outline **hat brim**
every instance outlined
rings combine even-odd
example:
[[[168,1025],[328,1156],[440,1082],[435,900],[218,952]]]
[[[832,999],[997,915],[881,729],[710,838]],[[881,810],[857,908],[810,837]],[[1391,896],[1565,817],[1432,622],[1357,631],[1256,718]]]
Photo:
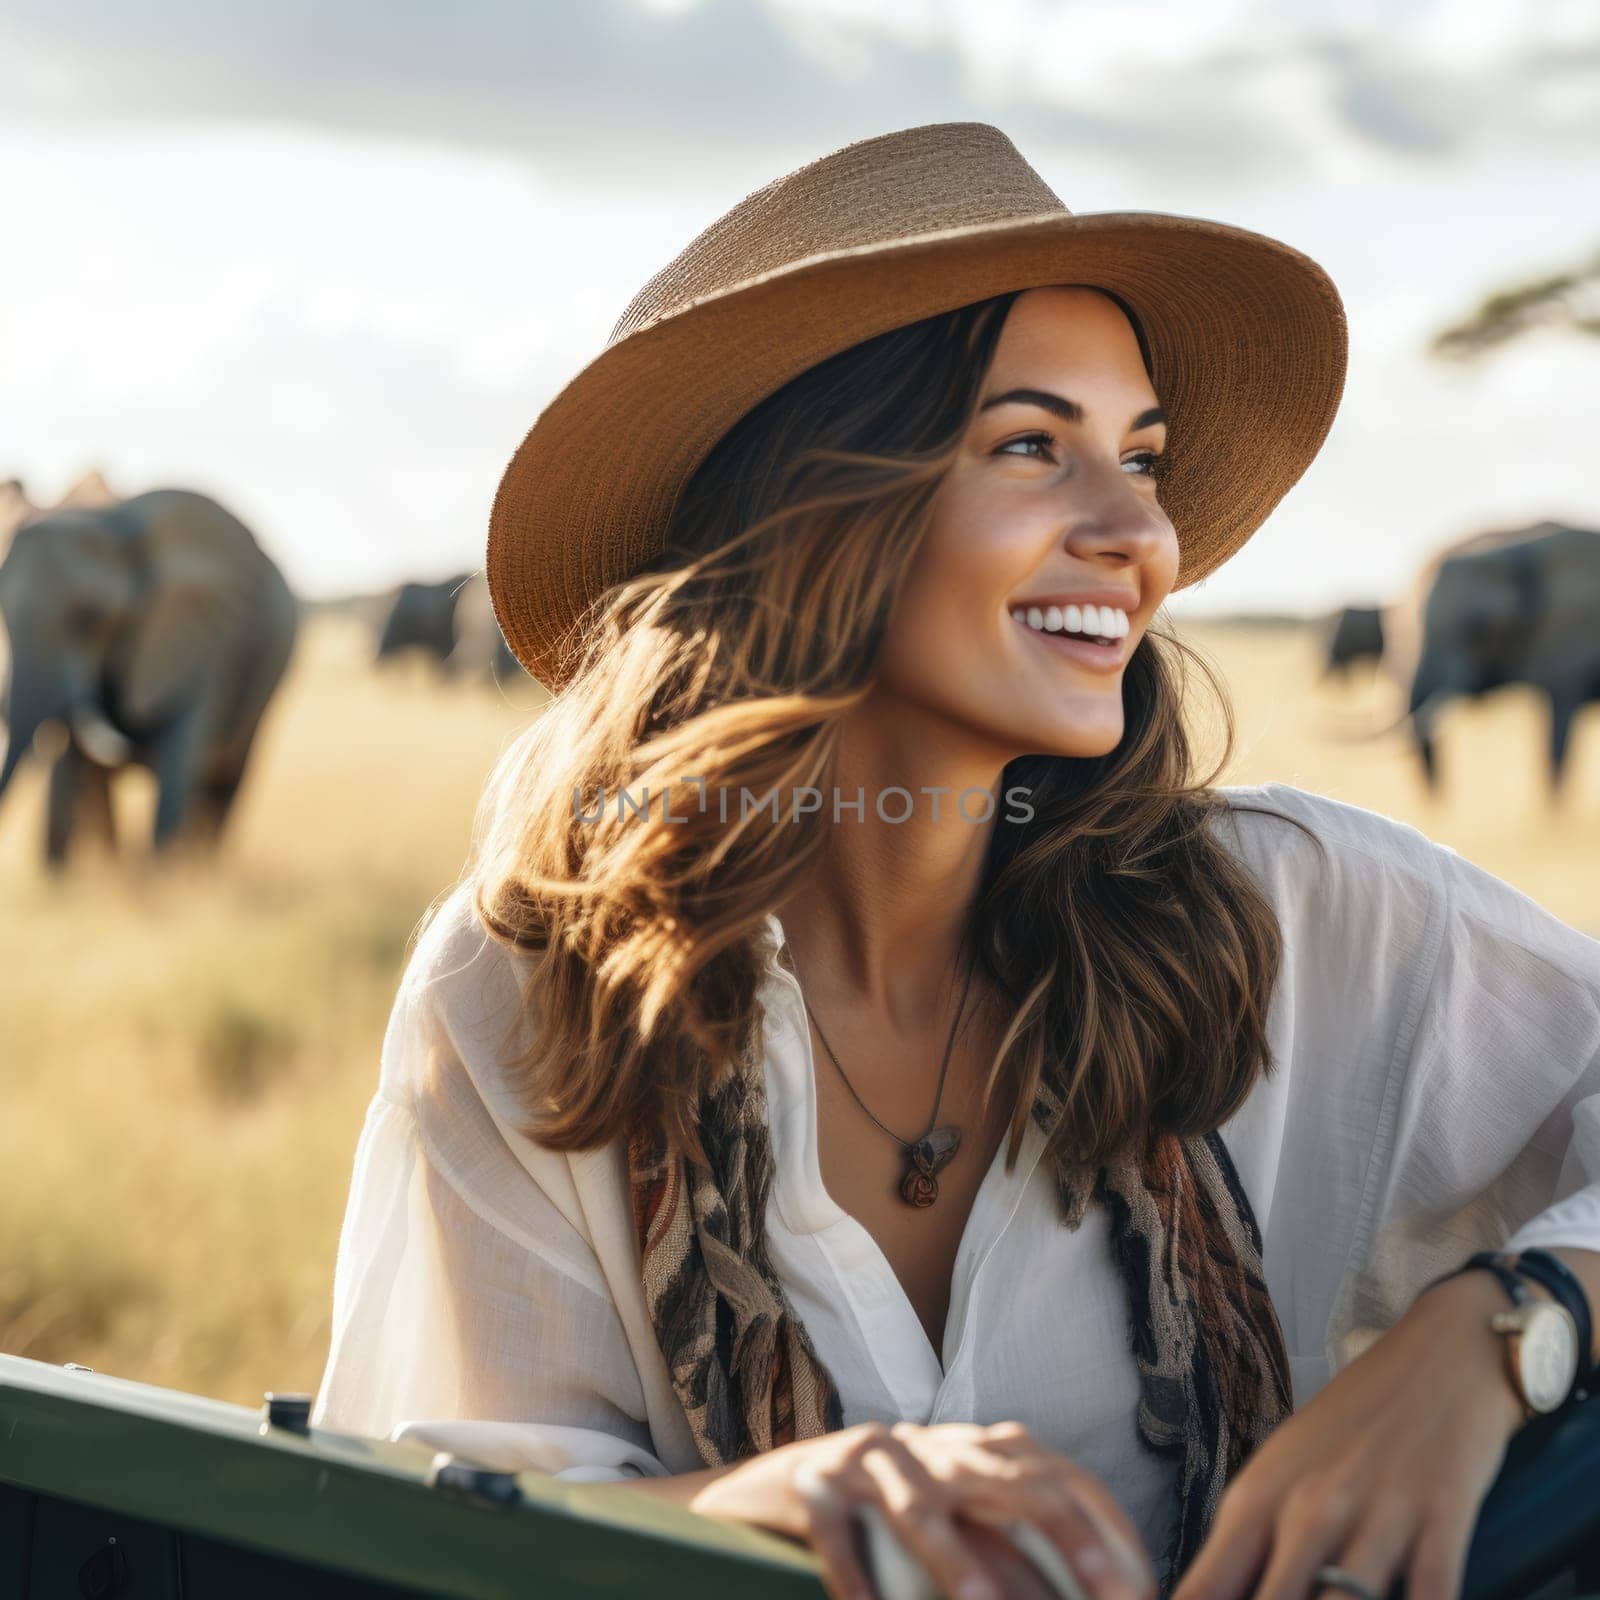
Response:
[[[1140,314],[1150,347],[1153,385],[1169,420],[1162,502],[1180,541],[1179,589],[1210,574],[1251,536],[1316,457],[1338,410],[1347,368],[1347,329],[1341,297],[1325,271],[1309,257],[1271,237],[1212,220],[1152,212],[1048,213],[1028,219],[958,228],[814,256],[746,280],[631,332],[585,366],[541,412],[504,470],[489,518],[486,572],[496,618],[512,651],[533,677],[554,691],[570,677],[578,622],[596,597],[658,555],[677,496],[718,439],[747,411],[809,367],[877,334],[1008,291],[1067,283],[1113,288]]]

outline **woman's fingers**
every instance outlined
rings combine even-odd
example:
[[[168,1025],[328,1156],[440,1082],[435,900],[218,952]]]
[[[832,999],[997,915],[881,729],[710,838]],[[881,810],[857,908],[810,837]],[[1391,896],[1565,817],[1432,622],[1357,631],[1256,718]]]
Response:
[[[1074,1468],[1067,1477],[1067,1489],[1094,1525],[1103,1545],[1116,1565],[1120,1576],[1141,1600],[1154,1594],[1156,1587],[1154,1568],[1137,1532],[1120,1504],[1102,1482]]]
[[[1320,1591],[1312,1577],[1317,1566],[1336,1561],[1337,1554],[1345,1547],[1356,1507],[1352,1492],[1342,1491],[1313,1477],[1306,1477],[1287,1493],[1273,1527],[1271,1550],[1263,1579],[1254,1591],[1255,1600],[1301,1600]]]
[[[1303,1592],[1317,1600],[1329,1591],[1316,1581],[1315,1572],[1325,1564],[1340,1568],[1377,1596],[1386,1596],[1404,1573],[1408,1600],[1453,1600],[1458,1594],[1476,1509],[1470,1498],[1461,1497],[1447,1504],[1435,1501],[1431,1510],[1418,1506],[1411,1496],[1397,1489],[1388,1493],[1378,1489],[1356,1527],[1335,1546],[1336,1553],[1283,1561],[1285,1587],[1279,1588],[1271,1570],[1257,1593],[1262,1596],[1295,1592],[1299,1572],[1309,1568]]]
[[[1010,1459],[1007,1470],[991,1476],[988,1503],[1009,1522],[1027,1517],[1070,1561],[1095,1600],[1145,1600],[1155,1593],[1155,1569],[1127,1517],[1105,1485],[1054,1453]]]
[[[1407,1600],[1455,1600],[1460,1592],[1468,1550],[1486,1490],[1474,1494],[1462,1492],[1435,1505],[1422,1523],[1412,1547],[1406,1581]]]
[[[878,1489],[877,1505],[892,1535],[920,1565],[943,1594],[959,1600],[1005,1600],[1000,1585],[957,1530],[951,1519],[947,1489],[927,1471],[900,1436],[892,1435],[862,1452],[857,1464]]]
[[[1020,1424],[923,1426],[869,1424],[839,1435],[792,1469],[794,1488],[809,1526],[806,1538],[822,1562],[824,1581],[834,1600],[940,1595],[955,1600],[1001,1600],[1007,1595],[1060,1593],[1069,1600],[1153,1600],[1156,1577],[1137,1533],[1109,1490],[1056,1451],[1040,1446]]]
[[[1418,1531],[1418,1511],[1408,1498],[1380,1496],[1364,1515],[1332,1564],[1355,1575],[1373,1593],[1381,1596],[1388,1593],[1401,1571]]]
[[[1040,1447],[1018,1423],[996,1425],[952,1462],[962,1470],[944,1475],[957,1494],[962,1515],[1010,1530],[1026,1524],[1057,1553],[1051,1576],[1055,1576],[1064,1560],[1071,1572],[1062,1587],[1089,1600],[1145,1600],[1155,1592],[1155,1573],[1131,1523],[1108,1489],[1057,1452]]]
[[[1114,1565],[1118,1578],[1130,1585],[1135,1595],[1144,1596],[1154,1593],[1157,1578],[1139,1535],[1123,1507],[1104,1483],[1062,1456],[1039,1445],[1023,1424],[1007,1421],[985,1429],[984,1448],[1026,1468],[1035,1469],[1052,1482],[1065,1481],[1076,1505],[1089,1517]]]
[[[1003,1529],[961,1514],[955,1519],[965,1539],[977,1541],[980,1555],[995,1573],[1008,1600],[1093,1600],[1088,1589],[1053,1542],[1025,1518]]]
[[[1097,1518],[1092,1515],[1060,1473],[1041,1461],[1039,1470],[1012,1482],[999,1505],[990,1501],[982,1507],[962,1507],[966,1514],[1003,1525],[1013,1540],[1070,1596],[1082,1595],[1087,1600],[1146,1600],[1149,1593],[1142,1569],[1125,1566]],[[1063,1582],[1058,1576],[1063,1560],[1071,1573]]]
[[[822,1564],[822,1581],[832,1600],[876,1600],[875,1591],[859,1559],[855,1508],[817,1467],[815,1462],[803,1462],[794,1469],[791,1480],[807,1511],[807,1542]]]

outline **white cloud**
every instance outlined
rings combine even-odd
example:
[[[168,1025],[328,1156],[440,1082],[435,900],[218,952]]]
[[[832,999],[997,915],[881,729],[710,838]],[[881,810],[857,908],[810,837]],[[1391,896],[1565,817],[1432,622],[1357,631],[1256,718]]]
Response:
[[[1551,120],[1582,65],[1592,11],[1510,6],[1483,32],[1474,5],[1328,4],[949,4],[912,0],[633,7],[561,8],[541,71],[568,74],[526,123],[505,110],[541,99],[529,37],[510,30],[501,61],[429,35],[433,11],[377,65],[362,65],[363,27],[348,25],[320,46],[281,8],[249,49],[244,6],[224,30],[210,11],[161,46],[197,53],[177,69],[149,45],[120,71],[113,22],[68,37],[70,12],[36,11],[27,53],[0,61],[36,93],[132,95],[123,121],[63,120],[10,103],[0,182],[20,242],[0,255],[0,476],[19,472],[44,499],[96,462],[124,487],[183,481],[215,492],[249,520],[308,594],[477,564],[497,475],[538,411],[595,354],[635,290],[720,212],[786,168],[893,125],[980,115],[1001,125],[1074,211],[1151,209],[1222,218],[1281,238],[1325,264],[1346,299],[1352,326],[1351,384],[1325,452],[1252,545],[1184,603],[1320,605],[1396,583],[1431,542],[1491,515],[1600,517],[1600,490],[1580,468],[1582,443],[1548,414],[1586,415],[1600,358],[1596,343],[1534,341],[1469,372],[1434,367],[1419,353],[1427,336],[1504,278],[1566,265],[1594,248],[1596,223],[1573,199],[1600,190],[1600,156]],[[204,57],[215,66],[216,104],[179,122],[154,120],[150,107]],[[722,101],[698,93],[699,51],[741,65]],[[537,117],[589,148],[563,168]],[[831,99],[821,93],[852,59],[863,81]],[[647,96],[632,120],[610,112],[636,86]],[[626,441],[594,440],[595,471]]]
[[[132,9],[107,0],[11,0],[0,20],[0,106],[63,124],[181,114],[197,122],[268,121],[488,151],[594,183],[671,177],[684,162],[720,162],[727,171],[777,169],[878,130],[928,120],[1001,117],[1038,143],[1163,174],[1221,164],[1339,181],[1363,142],[1420,161],[1541,141],[1592,149],[1600,129],[1600,10],[1587,0],[1142,0],[588,0],[579,6],[496,0],[450,9],[415,0],[348,0],[333,13],[300,0],[238,0],[224,9],[196,0],[160,0]]]

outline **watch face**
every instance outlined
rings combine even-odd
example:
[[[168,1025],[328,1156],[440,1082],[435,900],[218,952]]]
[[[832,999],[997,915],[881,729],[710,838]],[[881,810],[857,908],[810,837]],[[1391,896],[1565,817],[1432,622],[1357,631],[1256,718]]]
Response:
[[[1520,1340],[1518,1364],[1521,1381],[1528,1402],[1536,1411],[1547,1412],[1555,1409],[1565,1399],[1577,1367],[1577,1350],[1575,1328],[1570,1316],[1562,1307],[1544,1303],[1532,1308]]]

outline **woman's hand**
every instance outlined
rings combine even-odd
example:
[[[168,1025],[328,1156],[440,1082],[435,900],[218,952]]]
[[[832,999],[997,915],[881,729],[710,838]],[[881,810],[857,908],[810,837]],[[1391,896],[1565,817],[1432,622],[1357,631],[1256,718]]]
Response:
[[[854,1533],[854,1507],[863,1503],[877,1508],[895,1537],[945,1595],[965,1600],[998,1600],[1020,1593],[1030,1570],[1020,1555],[984,1530],[1026,1518],[1059,1549],[1094,1600],[1150,1600],[1155,1591],[1154,1573],[1133,1526],[1106,1487],[1063,1455],[1037,1443],[1020,1422],[995,1424],[865,1424],[780,1447],[725,1472],[697,1493],[689,1506],[702,1514],[755,1523],[805,1541],[822,1560],[824,1585],[834,1600],[870,1600],[874,1592],[861,1565]]]
[[[1179,1583],[1172,1600],[1298,1600],[1336,1593],[1314,1582],[1315,1569],[1328,1562],[1347,1570],[1380,1597],[1403,1575],[1408,1600],[1457,1600],[1477,1513],[1525,1413],[1504,1365],[1502,1338],[1488,1327],[1490,1315],[1505,1305],[1504,1291],[1488,1273],[1470,1272],[1434,1285],[1389,1329],[1262,1442],[1230,1481],[1207,1539]]]

